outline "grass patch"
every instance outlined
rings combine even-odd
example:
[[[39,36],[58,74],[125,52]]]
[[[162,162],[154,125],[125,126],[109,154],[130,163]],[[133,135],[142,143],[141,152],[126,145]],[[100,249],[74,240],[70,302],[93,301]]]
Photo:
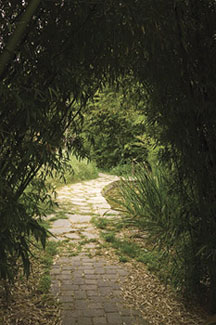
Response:
[[[41,273],[39,282],[38,287],[38,289],[41,293],[46,294],[49,292],[50,287],[51,283],[50,270],[53,263],[53,259],[54,257],[58,252],[59,244],[56,242],[52,241],[48,241],[46,246],[45,250],[42,250],[41,248],[41,252],[39,258],[39,262],[41,265]]]
[[[120,262],[124,263],[129,262],[129,259],[125,256],[120,256],[119,259]]]
[[[161,261],[162,255],[160,252],[152,250],[153,251],[148,251],[144,249],[145,250],[140,251],[140,252],[136,258],[136,261],[139,262],[143,263],[147,266],[150,271],[157,272],[161,279],[163,276],[162,277],[161,266]]]
[[[86,159],[77,159],[74,155],[70,155],[64,168],[61,172],[61,175],[54,175],[54,177],[48,177],[47,182],[51,184],[57,188],[64,186],[66,184],[71,184],[82,181],[87,180],[93,179],[98,177],[98,170],[95,163]]]
[[[64,211],[59,211],[54,215],[56,216],[54,216],[47,221],[52,222],[53,222],[60,219],[68,219],[68,216],[65,215],[66,212]]]
[[[49,274],[43,274],[40,280],[38,289],[40,289],[38,290],[44,293],[48,293],[50,289],[51,283],[51,279]]]
[[[113,247],[117,249],[121,252],[121,255],[125,256],[125,255],[131,258],[134,258],[138,256],[140,252],[140,248],[134,243],[133,242],[129,242],[126,240],[118,240],[116,239],[113,244]]]
[[[111,218],[107,219],[106,217],[93,216],[91,220],[91,224],[92,223],[99,229],[105,230],[105,229],[118,231],[124,228],[124,223],[120,220],[116,220],[115,218],[109,219]]]
[[[63,240],[60,244],[60,252],[62,252],[62,251],[67,253],[69,257],[70,256],[77,256],[82,250],[82,245],[80,245],[80,242],[76,243],[77,242],[71,242],[71,240],[70,239],[67,239]]]
[[[107,229],[107,228],[110,224],[110,220],[109,220],[105,218],[99,217],[94,217],[96,216],[92,217],[91,221],[97,228],[102,229]]]
[[[82,240],[81,240],[77,242],[71,242],[70,238],[63,241],[59,244],[60,246],[60,252],[65,252],[69,255],[67,256],[76,256],[80,254],[83,250],[84,248],[85,250],[85,245],[89,244],[90,243],[98,243],[98,240],[93,238],[94,239],[89,239],[84,236],[83,236]]]
[[[99,241],[95,238],[91,238],[91,239],[86,238],[84,239],[81,241],[80,240],[80,245],[83,246],[90,243],[96,243]]]
[[[133,241],[132,239],[126,238],[118,238],[118,231],[111,230],[107,230],[102,232],[101,231],[101,236],[105,242],[107,244],[104,246],[110,246],[116,250],[116,253],[119,257],[119,261],[124,263],[130,261],[130,259],[133,259],[139,262],[146,264],[149,270],[156,272],[159,272],[161,267],[160,265],[161,257],[162,257],[161,253],[153,250],[149,251]]]
[[[103,232],[102,231],[101,236],[106,242],[114,244],[116,239],[115,236],[115,232],[109,231],[111,232]]]

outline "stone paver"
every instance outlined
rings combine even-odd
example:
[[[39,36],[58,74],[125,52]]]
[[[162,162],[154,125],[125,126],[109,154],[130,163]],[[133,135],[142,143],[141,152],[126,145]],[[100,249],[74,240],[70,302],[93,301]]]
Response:
[[[101,325],[105,324],[110,325],[148,325],[149,323],[145,320],[136,312],[127,308],[123,302],[121,294],[121,285],[127,275],[127,271],[124,265],[116,264],[98,256],[93,257],[89,257],[87,251],[85,251],[76,256],[65,253],[57,259],[51,270],[52,283],[51,290],[53,294],[57,295],[61,303],[62,313],[62,325]],[[53,226],[51,230],[55,235],[57,240],[70,239],[71,242],[83,239],[94,240],[98,238],[97,230],[90,223],[93,213],[102,216],[106,216],[106,212],[111,216],[115,216],[117,213],[112,211],[101,193],[102,188],[111,182],[116,181],[118,177],[102,174],[98,179],[84,182],[63,187],[58,194],[58,199],[61,206],[69,207],[69,200],[76,210],[76,214],[67,214],[68,219],[60,219],[53,222]],[[86,244],[86,249],[93,249],[97,244],[93,241]]]

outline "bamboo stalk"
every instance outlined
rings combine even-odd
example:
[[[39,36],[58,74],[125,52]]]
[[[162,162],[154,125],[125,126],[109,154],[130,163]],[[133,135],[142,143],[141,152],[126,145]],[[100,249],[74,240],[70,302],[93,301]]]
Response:
[[[14,55],[17,47],[20,43],[24,35],[25,31],[26,28],[39,4],[40,4],[41,0],[32,0],[29,4],[25,11],[22,15],[20,19],[17,23],[16,29],[9,39],[9,40],[3,51],[3,52],[0,57],[0,78],[1,78],[11,59]]]

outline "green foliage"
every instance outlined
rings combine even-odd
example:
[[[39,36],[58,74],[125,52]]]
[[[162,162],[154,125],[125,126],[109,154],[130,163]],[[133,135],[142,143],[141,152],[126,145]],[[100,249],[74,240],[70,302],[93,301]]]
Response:
[[[110,220],[106,219],[107,218],[102,218],[92,217],[91,221],[97,228],[102,229],[106,229],[109,224],[110,224]]]
[[[106,242],[110,243],[114,243],[115,241],[115,233],[113,232],[104,232],[103,231],[102,236]]]
[[[66,182],[69,183],[73,183],[79,181],[93,179],[93,178],[97,178],[98,174],[98,170],[96,167],[95,163],[88,160],[87,159],[79,160],[74,157],[73,158],[70,163],[73,169],[73,170],[72,174],[66,174]]]
[[[128,262],[128,258],[124,256],[120,256],[119,259],[120,262],[124,263]]]
[[[55,1],[41,1],[33,15],[29,15],[30,20],[21,26],[22,33],[21,37],[16,37],[17,24],[20,20],[21,15],[26,12],[29,2],[15,1],[12,6],[10,2],[1,2],[1,21],[0,25],[1,35],[0,49],[3,54],[0,58],[1,74],[0,95],[1,99],[0,120],[0,217],[0,278],[13,280],[17,258],[22,257],[25,274],[29,273],[29,258],[30,254],[29,241],[32,236],[45,245],[47,235],[45,229],[40,222],[40,218],[43,214],[42,202],[51,202],[45,193],[50,193],[46,188],[45,178],[62,169],[61,164],[67,157],[68,149],[79,156],[83,157],[85,153],[82,147],[82,141],[79,135],[82,118],[81,109],[106,79],[115,80],[120,67],[114,66],[115,59],[112,51],[119,46],[119,42],[114,44],[110,31],[119,28],[119,18],[114,25],[110,4],[96,6],[91,2],[67,1],[63,2]],[[28,188],[37,175],[38,182],[36,193],[32,193]],[[101,37],[98,27],[103,22],[107,34]],[[11,38],[15,41],[12,48],[16,52],[8,53]],[[110,30],[106,30],[107,21],[111,21]],[[65,134],[70,125],[70,132]],[[3,60],[6,54],[7,60]],[[100,61],[95,60],[96,56]]]
[[[68,217],[63,213],[65,212],[61,213],[63,212],[59,213],[49,219],[49,222],[53,222],[60,219],[68,219]]]
[[[53,241],[48,241],[45,251],[43,251],[41,256],[39,256],[39,262],[41,263],[42,267],[42,272],[38,286],[38,290],[44,294],[47,294],[49,291],[51,283],[50,270],[51,267],[53,262],[53,257],[57,254],[58,250],[58,243]]]
[[[45,247],[47,235],[45,229],[39,223],[42,212],[38,206],[38,200],[47,200],[46,194],[43,187],[43,193],[41,193],[40,188],[35,187],[35,191],[31,193],[25,193],[17,200],[13,200],[14,196],[10,196],[8,203],[5,197],[5,202],[2,202],[1,209],[2,216],[1,223],[1,233],[0,237],[1,245],[0,253],[1,263],[0,274],[1,278],[12,281],[15,275],[16,270],[15,266],[18,259],[21,258],[23,263],[25,273],[28,277],[30,270],[30,264],[29,260],[30,250],[29,245],[32,235],[36,240],[41,242],[42,246]],[[8,194],[6,191],[4,195]]]
[[[148,250],[135,243],[132,238],[119,238],[118,234],[125,225],[124,219],[117,223],[103,218],[96,218],[92,221],[98,228],[103,230],[105,230],[101,232],[101,236],[107,244],[112,246],[116,251],[116,253],[119,257],[119,261],[125,263],[131,259],[135,259],[136,261],[144,263],[150,270],[156,272],[163,280],[167,280],[168,267],[167,263],[166,266],[163,259],[163,254],[157,250]]]
[[[195,197],[191,198],[190,204],[186,201],[182,204],[181,198],[176,190],[176,186],[172,170],[167,170],[158,166],[152,169],[152,172],[146,171],[146,167],[140,166],[136,170],[133,180],[129,179],[123,180],[120,187],[122,196],[118,201],[123,211],[125,223],[131,225],[136,226],[145,233],[147,231],[149,243],[161,251],[160,266],[165,271],[162,277],[171,282],[177,288],[188,294],[194,293],[197,290],[203,290],[205,286],[208,287],[206,280],[206,267],[203,266],[200,260],[200,256],[203,256],[203,250],[208,248],[202,248],[202,242],[197,243],[196,234],[196,226],[199,221],[196,216],[192,213],[192,207],[197,204]],[[144,255],[139,256],[138,261],[142,261],[148,264],[148,257],[151,261],[151,267],[155,268],[152,253],[148,254],[144,253]],[[190,191],[185,185],[185,189],[188,193]],[[195,250],[198,253],[194,254]]]
[[[61,186],[65,184],[70,184],[81,181],[86,180],[97,178],[98,174],[98,170],[94,162],[90,161],[86,158],[80,159],[77,158],[73,155],[69,155],[67,162],[64,165],[60,175],[59,173],[55,173],[52,177],[47,178],[47,183],[52,185],[53,186],[57,187]]]
[[[159,144],[163,146],[161,156],[173,174],[172,181],[179,207],[170,220],[171,234],[176,235],[175,248],[179,240],[178,256],[182,266],[181,274],[178,265],[173,271],[178,280],[177,272],[181,275],[181,283],[187,291],[203,297],[203,286],[205,287],[207,299],[212,310],[216,311],[216,278],[215,269],[216,233],[215,212],[216,175],[215,171],[216,159],[216,135],[215,131],[216,121],[215,107],[216,99],[216,81],[214,71],[216,66],[216,62],[213,58],[215,51],[215,19],[216,5],[214,1],[151,1],[145,0],[142,7],[145,11],[144,17],[139,20],[143,35],[140,46],[143,56],[136,61],[139,80],[148,91],[149,97],[149,104],[146,108],[147,119],[150,126],[151,133]],[[133,12],[135,17],[139,16],[137,7]],[[181,212],[179,217],[179,208]]]
[[[38,289],[45,294],[49,292],[51,283],[51,279],[49,275],[47,274],[43,274],[40,280],[39,286]]]
[[[138,252],[138,246],[133,243],[127,241],[115,240],[115,242],[113,244],[114,248],[118,248],[123,256],[128,256],[132,258],[135,258],[137,256]]]
[[[104,240],[107,245],[111,245],[116,251],[116,253],[119,257],[119,261],[125,263],[131,260],[129,259],[134,259],[139,262],[146,264],[148,268],[152,271],[156,272],[161,278],[166,279],[167,273],[167,269],[164,273],[164,269],[162,270],[162,263],[163,258],[162,254],[158,251],[154,250],[148,250],[145,248],[134,242],[133,238],[129,238],[120,236],[118,236],[121,231],[127,227],[124,217],[119,220],[102,218],[100,217],[93,217],[91,221],[95,226],[101,230],[101,236]]]
[[[110,169],[109,172],[109,173],[114,175],[121,176],[132,174],[133,168],[133,161],[125,164],[123,164],[117,165],[117,166]]]
[[[174,1],[170,0],[104,1],[52,1],[40,1],[37,9],[31,19],[25,21],[25,31],[21,33],[21,37],[16,37],[17,24],[30,1],[1,1],[1,18],[0,26],[1,36],[0,49],[6,59],[0,58],[1,74],[0,95],[1,99],[0,120],[0,214],[1,218],[0,245],[0,255],[1,261],[0,276],[4,278],[13,278],[13,268],[19,255],[23,258],[26,274],[29,269],[29,247],[28,242],[30,234],[45,243],[46,232],[40,225],[36,216],[37,202],[24,192],[39,171],[43,169],[43,174],[39,175],[41,186],[46,174],[60,168],[60,162],[64,155],[62,151],[64,145],[84,157],[85,152],[80,131],[82,127],[82,118],[81,109],[90,98],[107,83],[118,86],[126,76],[131,75],[126,88],[139,84],[142,91],[136,91],[137,101],[141,104],[137,109],[147,117],[149,133],[163,149],[162,157],[173,170],[176,196],[182,210],[182,221],[176,227],[175,234],[189,233],[185,246],[190,254],[190,258],[184,260],[185,287],[194,279],[194,292],[203,282],[208,284],[211,292],[212,310],[216,311],[216,278],[215,274],[216,228],[215,216],[216,210],[216,170],[216,119],[215,108],[216,98],[215,55],[216,5],[214,0],[190,0]],[[88,113],[97,123],[89,123],[96,139],[95,153],[99,154],[99,165],[103,167],[115,166],[120,162],[125,162],[138,154],[145,159],[145,144],[134,148],[137,128],[119,109],[119,113],[112,108],[106,116],[102,110],[94,109],[95,103]],[[101,125],[105,132],[103,140],[104,149],[100,140]],[[71,131],[65,136],[65,131],[69,126]],[[109,138],[109,128],[114,134]],[[11,47],[11,40],[15,39],[15,44]],[[143,105],[147,97],[149,105]]]
[[[122,170],[129,167],[124,167],[134,159],[138,161],[146,158],[147,154],[146,143],[142,140],[143,136],[144,128],[143,118],[126,99],[122,92],[118,92],[108,88],[105,88],[102,92],[98,92],[91,103],[86,107],[85,118],[83,127],[86,150],[89,152],[89,156],[94,160],[99,168],[109,169],[120,165]]]
[[[46,247],[46,251],[48,255],[53,257],[57,254],[58,250],[58,243],[53,241],[49,241]]]
[[[151,229],[151,234],[153,234],[153,230],[155,226],[155,236],[154,240],[158,239],[163,241],[162,237],[165,232],[166,226],[171,222],[175,222],[174,218],[179,218],[180,210],[178,199],[172,189],[171,185],[169,182],[169,176],[168,172],[158,166],[156,167],[150,172],[146,169],[145,165],[138,165],[136,169],[133,179],[123,179],[121,183],[121,196],[124,200],[121,199],[121,203],[130,217],[132,222],[141,228],[147,230]],[[175,211],[175,216],[173,216],[173,211]]]

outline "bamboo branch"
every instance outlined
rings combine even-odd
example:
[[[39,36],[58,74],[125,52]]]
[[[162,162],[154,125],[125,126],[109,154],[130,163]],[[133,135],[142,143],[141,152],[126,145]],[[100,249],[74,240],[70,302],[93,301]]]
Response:
[[[13,34],[9,39],[8,43],[3,51],[3,52],[0,57],[0,78],[1,78],[5,71],[10,61],[14,55],[17,47],[20,43],[24,35],[25,31],[26,28],[39,4],[40,4],[41,0],[32,0],[29,4],[26,10],[22,15],[20,19],[17,23],[16,29],[15,30]]]

